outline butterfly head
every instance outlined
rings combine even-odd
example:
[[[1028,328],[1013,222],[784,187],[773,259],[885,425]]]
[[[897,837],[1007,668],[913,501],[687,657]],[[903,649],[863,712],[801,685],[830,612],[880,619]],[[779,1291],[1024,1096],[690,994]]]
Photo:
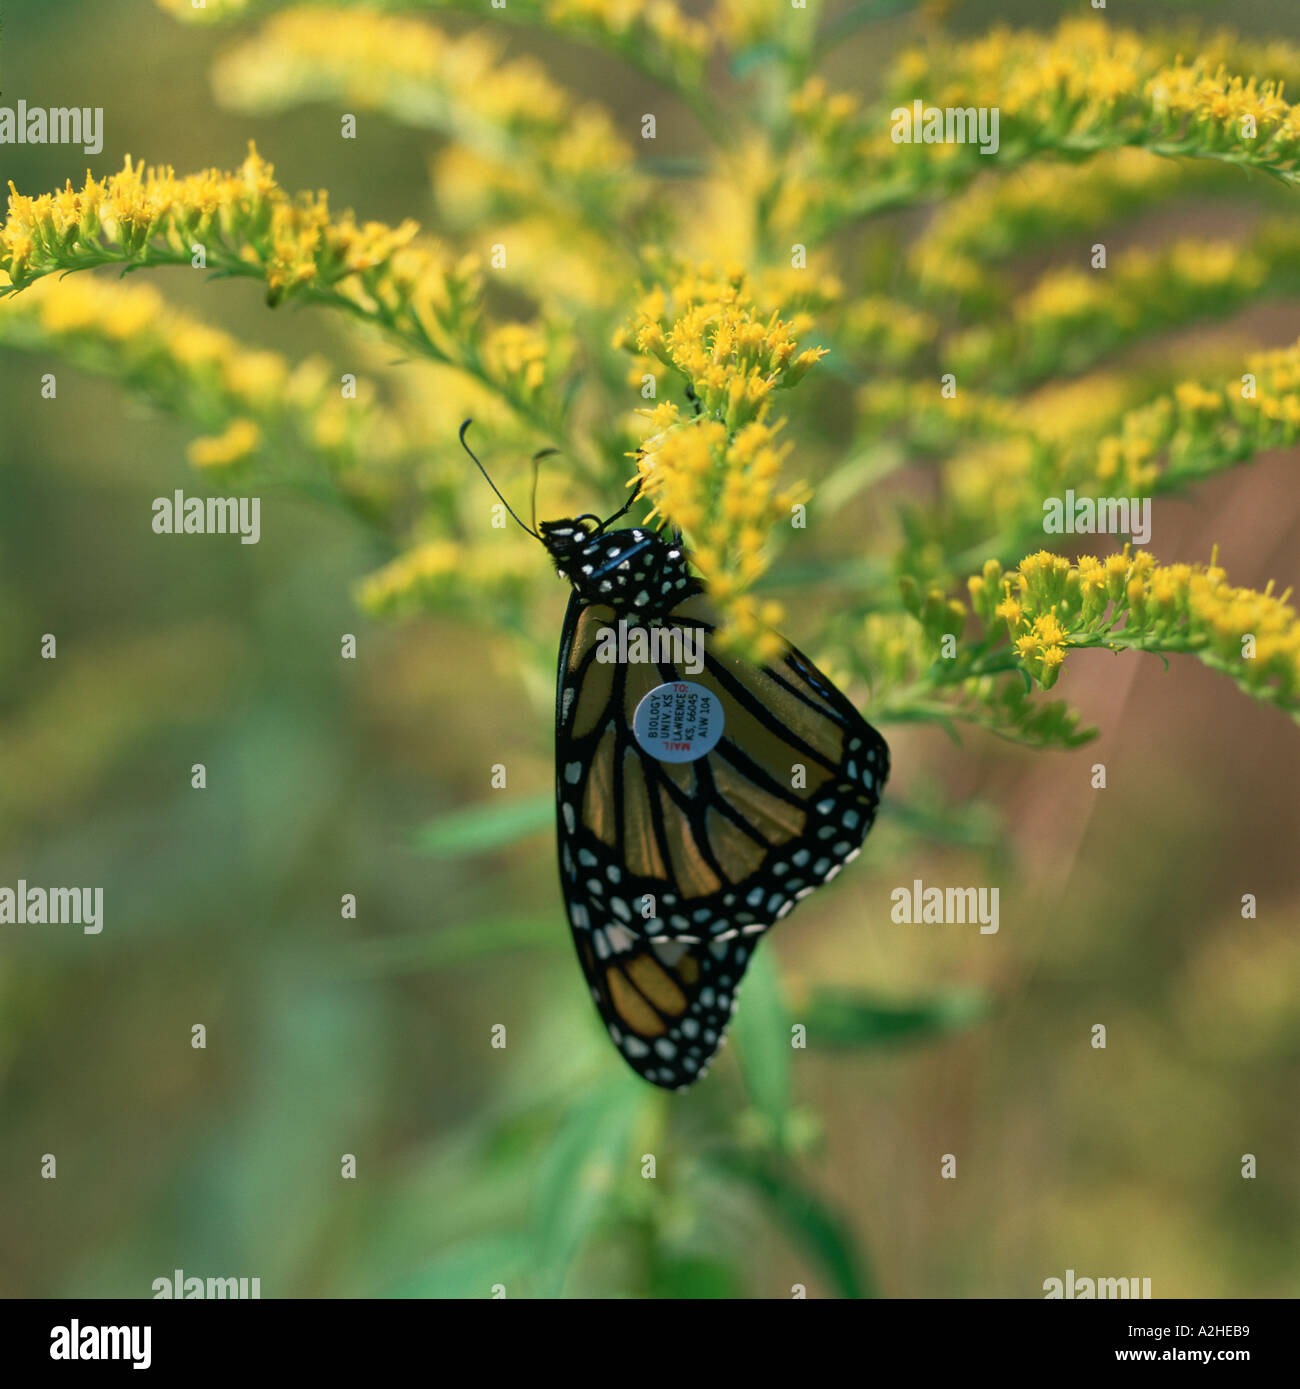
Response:
[[[583,547],[599,529],[599,520],[591,515],[550,521],[541,521],[538,527],[540,538],[562,573],[564,563]]]
[[[595,517],[581,517],[541,523],[539,533],[561,576],[569,580],[584,602],[610,605],[621,617],[640,618],[663,616],[698,586],[692,578],[681,545],[664,539],[655,532],[638,527],[607,532]]]
[[[468,419],[461,424],[459,440],[503,505],[524,531],[541,541],[551,556],[560,575],[568,579],[583,602],[611,606],[619,617],[635,622],[659,618],[670,612],[681,600],[702,589],[691,575],[679,535],[670,542],[654,531],[638,528],[610,531],[610,524],[627,513],[641,493],[639,480],[623,507],[603,521],[591,513],[528,526],[514,512],[464,438],[471,423]],[[545,455],[549,450],[535,457],[534,462]]]

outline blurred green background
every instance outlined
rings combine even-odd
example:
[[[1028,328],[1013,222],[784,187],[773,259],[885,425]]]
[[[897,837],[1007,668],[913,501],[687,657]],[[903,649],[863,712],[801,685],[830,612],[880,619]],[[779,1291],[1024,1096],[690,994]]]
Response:
[[[567,1295],[756,1295],[1039,1296],[1049,1276],[1150,1276],[1155,1296],[1294,1296],[1300,1289],[1300,935],[1295,843],[1300,832],[1300,739],[1283,713],[1253,704],[1200,664],[1072,655],[1069,696],[1104,736],[1079,752],[1037,754],[971,735],[959,749],[937,732],[890,730],[898,807],[938,794],[970,809],[950,841],[920,848],[890,805],[862,860],[772,937],[764,967],[748,982],[732,1041],[707,1080],[685,1096],[658,1096],[628,1073],[599,1029],[573,956],[557,887],[549,822],[504,846],[461,812],[488,801],[490,764],[506,763],[512,804],[528,812],[549,794],[551,732],[488,635],[451,620],[373,627],[353,607],[350,586],[387,556],[348,519],[288,494],[263,495],[261,544],[152,534],[151,499],[203,484],[184,464],[185,431],[71,367],[0,350],[0,883],[102,884],[107,925],[97,938],[62,928],[0,927],[0,1295],[145,1295],[161,1275],[260,1276],[263,1295]],[[11,0],[4,13],[0,101],[105,106],[105,151],[0,146],[0,179],[34,192],[118,169],[125,153],[185,169],[237,163],[252,136],[287,187],[329,187],[333,204],[389,221],[430,216],[425,136],[395,128],[341,160],[334,114],[310,108],[271,119],[231,116],[208,95],[214,35],[178,26],[149,3]],[[1236,583],[1288,585],[1300,572],[1300,499],[1293,456],[1275,457],[1156,508],[1155,548],[1164,560],[1203,558],[1217,542]],[[252,343],[346,360],[344,327],[321,315],[268,313],[255,284],[208,285],[178,270],[150,282]],[[889,891],[913,881],[1001,884],[1001,932],[891,924]],[[627,115],[644,107],[643,80],[566,44],[514,30],[506,41]],[[841,1045],[788,1052],[784,1022],[827,987],[880,1001],[846,1022]],[[1300,37],[1300,17],[1285,3],[1152,4],[1140,16],[1229,18],[1245,35]],[[954,28],[1046,21],[1041,4],[962,5]],[[1300,332],[1300,304],[1251,311],[1252,341],[1287,344]],[[877,50],[864,40],[836,60],[861,72]],[[58,372],[58,401],[40,399],[41,373]],[[359,659],[339,660],[341,633],[358,634]],[[1222,224],[1211,202],[1181,223]],[[190,790],[191,763],[207,764],[207,790]],[[357,894],[358,920],[340,919],[342,893]],[[1108,789],[1090,790],[1093,763],[1107,764]],[[1258,920],[1239,917],[1244,892],[1257,894]],[[1257,1155],[1258,1179],[1241,1180],[1241,1154]],[[45,632],[57,635],[58,660],[38,657]],[[42,1154],[57,1155],[58,1180],[41,1179]],[[340,1179],[342,1154],[357,1155],[357,1179]],[[657,1177],[641,1179],[640,1154],[657,1155]],[[1107,1025],[1108,1049],[1090,1047],[1093,1024]]]

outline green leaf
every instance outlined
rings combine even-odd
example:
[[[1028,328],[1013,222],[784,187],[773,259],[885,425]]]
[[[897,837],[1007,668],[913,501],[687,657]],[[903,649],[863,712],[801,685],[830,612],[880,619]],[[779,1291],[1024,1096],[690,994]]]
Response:
[[[800,1015],[806,1019],[809,1045],[860,1047],[924,1040],[972,1026],[990,1016],[991,1006],[987,995],[978,990],[956,990],[928,1000],[900,1002],[830,989],[817,989]]]
[[[486,802],[431,821],[414,831],[414,846],[418,852],[440,858],[494,850],[516,842],[551,825],[556,812],[553,793],[547,792],[540,795]]]
[[[818,486],[818,504],[829,512],[836,513],[856,496],[903,467],[909,460],[907,452],[897,441],[889,440],[879,443],[874,443],[835,468]]]
[[[620,1067],[621,1071],[569,1110],[542,1161],[538,1179],[535,1269],[537,1276],[536,1296],[559,1296],[575,1256],[597,1227],[631,1173],[630,1138],[647,1105],[659,1097]]]
[[[894,797],[885,799],[881,806],[881,814],[915,836],[931,842],[960,845],[969,848],[992,849],[1002,843],[1002,824],[996,812],[986,802],[972,801],[959,805],[946,805],[930,791],[918,793],[915,799],[906,802]]]
[[[505,1285],[507,1298],[511,1293],[511,1283],[517,1279],[527,1256],[526,1242],[519,1234],[501,1235],[493,1234],[468,1242],[437,1256],[421,1270],[398,1285],[391,1296],[406,1299],[456,1299],[491,1298],[494,1284]]]
[[[752,1105],[769,1122],[772,1140],[781,1146],[785,1137],[790,1106],[790,1021],[785,1006],[775,962],[769,950],[759,950],[754,956],[741,988],[744,1002],[733,1025],[733,1044]]]
[[[786,56],[784,47],[779,43],[772,41],[765,41],[750,46],[737,52],[732,58],[730,66],[733,77],[739,79],[755,69],[767,64],[780,63]]]
[[[849,1238],[840,1231],[844,1222],[814,1193],[803,1187],[783,1168],[760,1160],[734,1155],[712,1159],[719,1170],[741,1180],[755,1190],[779,1218],[793,1237],[815,1257],[840,1295],[851,1299],[872,1298],[878,1296],[870,1269]]]
[[[682,1257],[662,1261],[653,1269],[649,1296],[656,1298],[694,1299],[734,1299],[744,1296],[743,1283],[737,1270],[719,1260],[700,1257]]]

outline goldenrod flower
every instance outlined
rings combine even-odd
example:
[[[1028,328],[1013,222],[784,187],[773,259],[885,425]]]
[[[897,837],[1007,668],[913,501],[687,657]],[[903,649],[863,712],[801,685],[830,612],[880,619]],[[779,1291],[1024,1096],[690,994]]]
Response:
[[[776,526],[791,523],[801,492],[780,487],[781,468],[791,448],[778,438],[785,422],[771,417],[773,391],[794,385],[823,354],[821,348],[800,351],[791,324],[775,312],[761,313],[748,291],[742,271],[703,265],[683,268],[674,284],[650,291],[618,343],[659,360],[685,380],[700,405],[700,414],[686,418],[671,401],[646,412],[649,431],[636,456],[643,489],[657,513],[688,534],[696,566],[727,617],[730,640],[767,659],[776,653],[774,638],[762,632],[763,612],[747,593],[768,567],[767,546]]]
[[[181,176],[129,160],[118,174],[37,198],[14,193],[0,236],[0,340],[112,373],[192,423],[199,467],[274,467],[291,454],[405,528],[405,552],[364,585],[364,602],[378,613],[447,606],[525,633],[537,553],[521,534],[478,536],[483,514],[453,440],[460,417],[478,414],[507,495],[526,497],[526,459],[540,441],[565,446],[543,475],[542,505],[589,511],[630,443],[647,503],[684,536],[736,644],[753,657],[772,656],[778,610],[759,589],[804,494],[783,479],[795,435],[778,402],[824,354],[813,333],[831,333],[857,431],[825,494],[844,498],[895,466],[928,465],[926,503],[904,513],[895,563],[847,553],[830,562],[862,585],[804,610],[824,617],[834,666],[879,680],[879,698],[895,718],[961,719],[1034,742],[1072,745],[1085,737],[1063,704],[1041,701],[1079,646],[1192,652],[1283,707],[1295,708],[1295,622],[1286,599],[1232,588],[1216,565],[1160,565],[1144,552],[1069,560],[1042,550],[1044,499],[1153,496],[1300,440],[1300,346],[1250,358],[1243,374],[1185,346],[1118,371],[1093,368],[1142,336],[1216,318],[1295,287],[1300,237],[1284,217],[1233,240],[1184,239],[1112,254],[1105,270],[1090,271],[1084,251],[1118,217],[1158,203],[1192,179],[1258,169],[1300,183],[1300,116],[1284,94],[1300,77],[1300,48],[1130,31],[1102,16],[957,41],[939,36],[930,5],[916,45],[885,67],[884,91],[835,91],[818,72],[810,15],[755,0],[715,0],[704,23],[670,0],[514,0],[493,19],[542,27],[616,55],[676,93],[654,146],[480,31],[450,36],[415,16],[345,1],[284,9],[238,37],[214,70],[219,99],[248,111],[314,100],[372,112],[441,137],[429,165],[444,241],[331,210],[324,192],[288,193],[254,149],[237,169]],[[260,280],[270,303],[307,302],[382,330],[355,350],[362,395],[344,405],[331,370],[255,351],[137,291],[54,278],[71,269],[189,266]],[[1000,145],[893,143],[890,110],[919,98],[925,105],[999,108]],[[889,228],[846,249],[836,233],[856,218],[925,203],[941,208],[902,250]],[[243,0],[159,0],[178,16],[203,22],[279,8]],[[1054,235],[1077,247],[1025,284],[1019,270]],[[651,284],[617,338],[627,371],[610,359],[610,329],[635,301],[633,283]],[[448,0],[442,6],[482,19],[482,0]],[[487,305],[521,301],[517,322],[497,319]],[[727,87],[738,97],[720,120],[714,94]],[[679,114],[699,122],[682,143]],[[394,339],[404,367],[389,373]]]
[[[397,429],[377,407],[372,386],[362,383],[354,400],[342,400],[337,375],[318,356],[291,363],[278,353],[252,350],[230,335],[168,305],[150,285],[105,282],[90,276],[44,280],[22,294],[0,301],[0,343],[30,351],[57,351],[85,368],[137,386],[152,401],[185,419],[208,436],[191,445],[190,460],[200,467],[229,467],[255,458],[272,468],[286,451],[312,454],[348,488],[358,484],[360,471],[382,464],[402,449]]]
[[[513,0],[498,12],[503,20],[538,25],[614,52],[636,67],[673,86],[688,89],[698,86],[712,38],[706,26],[684,15],[674,0]],[[212,24],[230,20],[261,4],[263,0],[207,0],[203,8],[194,8],[189,0],[154,0],[179,20]],[[359,20],[380,22],[368,0],[340,0],[334,8],[360,10]],[[474,0],[445,0],[444,8],[457,9],[481,19],[483,7]]]
[[[142,266],[192,264],[196,250],[202,250],[207,270],[263,279],[271,305],[296,296],[333,304],[375,324],[420,352],[487,379],[528,418],[554,432],[557,410],[554,393],[543,390],[532,362],[516,372],[514,358],[482,344],[503,330],[483,321],[483,270],[477,256],[455,254],[436,242],[417,239],[418,226],[409,220],[394,228],[378,222],[358,223],[351,212],[331,216],[325,193],[290,196],[275,183],[273,168],[252,148],[239,170],[178,177],[170,167],[148,168],[128,157],[122,171],[100,184],[88,176],[85,188],[32,198],[11,190],[8,218],[0,231],[0,271],[11,279],[0,295],[11,294],[47,274],[107,264]],[[546,364],[566,359],[560,328],[547,326]]]
[[[824,348],[799,350],[792,323],[779,317],[778,311],[760,312],[746,289],[744,271],[735,266],[719,273],[709,262],[683,271],[670,290],[656,289],[644,298],[628,332],[638,351],[657,358],[677,372],[691,386],[707,414],[722,421],[732,433],[750,421],[763,418],[773,391],[795,385],[826,352]]]
[[[1209,565],[1161,565],[1147,552],[1126,551],[1102,561],[1087,555],[1075,563],[1043,551],[1027,557],[1004,582],[1005,597],[997,609],[1025,671],[1045,690],[1055,684],[1068,648],[1085,647],[1191,653],[1225,673],[1256,695],[1300,715],[1300,620],[1284,596],[1233,587],[1213,557]]]
[[[10,183],[9,213],[0,235],[0,262],[15,290],[48,273],[112,262],[191,264],[196,245],[203,248],[209,266],[258,274],[266,280],[270,302],[278,302],[297,290],[331,287],[386,265],[414,240],[417,229],[412,221],[394,229],[375,222],[358,225],[350,212],[331,220],[325,194],[304,194],[293,200],[274,182],[273,170],[250,145],[250,153],[238,170],[178,177],[170,167],[147,168],[127,157],[123,170],[100,184],[88,176],[84,187],[36,197],[22,196]]]
[[[1133,147],[1100,154],[1085,165],[1044,163],[980,181],[944,204],[936,213],[908,255],[908,263],[924,295],[948,303],[956,296],[967,310],[987,311],[1007,296],[1007,283],[993,267],[1011,259],[1022,249],[1070,235],[1088,233],[1196,181],[1198,165],[1178,162]]]
[[[495,611],[499,619],[503,605],[517,612],[537,581],[537,547],[500,531],[489,539],[473,544],[444,539],[419,543],[364,579],[357,587],[357,600],[366,611],[381,617],[405,616],[432,608],[444,608],[462,617],[469,613],[484,618]]]
[[[908,52],[895,63],[884,103],[854,112],[852,103],[836,101],[817,77],[791,99],[790,116],[803,141],[784,155],[789,178],[809,184],[803,203],[818,209],[808,239],[819,240],[847,221],[889,207],[908,204],[969,183],[992,163],[975,143],[892,143],[885,118],[890,110],[918,99],[941,108],[996,108],[999,113],[998,165],[1006,168],[1043,153],[1089,155],[1122,148],[1216,160],[1265,170],[1288,182],[1300,184],[1300,115],[1285,99],[1278,81],[1236,75],[1216,54],[1187,63],[1169,49],[1097,16],[1064,20],[1052,34],[1002,29],[967,43],[942,42]],[[969,265],[953,264],[961,289],[973,289]]]
[[[255,453],[262,441],[261,432],[253,421],[245,418],[234,419],[220,436],[197,439],[190,444],[188,454],[191,463],[200,468],[209,469],[227,468],[245,460]]]
[[[534,200],[542,195],[592,216],[619,214],[636,191],[631,151],[600,107],[575,102],[532,58],[501,61],[501,45],[476,32],[453,39],[419,19],[318,6],[301,6],[270,17],[258,34],[229,51],[217,65],[213,81],[222,100],[240,110],[280,110],[307,99],[337,101],[349,110],[377,109],[408,125],[438,129],[526,181]]]
[[[1256,296],[1272,280],[1281,290],[1292,282],[1300,238],[1288,226],[1266,226],[1247,247],[1223,241],[1180,240],[1156,252],[1140,248],[1115,257],[1105,273],[1074,268],[1052,270],[1011,304],[1008,321],[969,329],[946,344],[945,359],[962,379],[993,388],[1024,387],[1067,368],[1076,371],[1127,342],[1210,314],[1224,316]]]

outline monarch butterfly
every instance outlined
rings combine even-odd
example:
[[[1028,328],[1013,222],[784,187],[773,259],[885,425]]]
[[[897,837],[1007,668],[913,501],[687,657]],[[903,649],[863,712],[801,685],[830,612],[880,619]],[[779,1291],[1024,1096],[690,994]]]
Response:
[[[603,521],[591,514],[527,527],[510,508],[465,442],[466,420],[460,440],[513,518],[543,544],[572,589],[559,646],[556,700],[557,838],[561,883],[574,943],[595,1004],[619,1053],[641,1077],[663,1088],[683,1090],[703,1076],[724,1039],[742,977],[761,935],[859,854],[889,772],[888,745],[809,659],[789,644],[771,666],[748,665],[715,643],[718,622],[702,583],[692,575],[681,537],[642,528],[608,529],[637,499]],[[699,634],[694,661],[685,660],[686,641],[683,628]]]

